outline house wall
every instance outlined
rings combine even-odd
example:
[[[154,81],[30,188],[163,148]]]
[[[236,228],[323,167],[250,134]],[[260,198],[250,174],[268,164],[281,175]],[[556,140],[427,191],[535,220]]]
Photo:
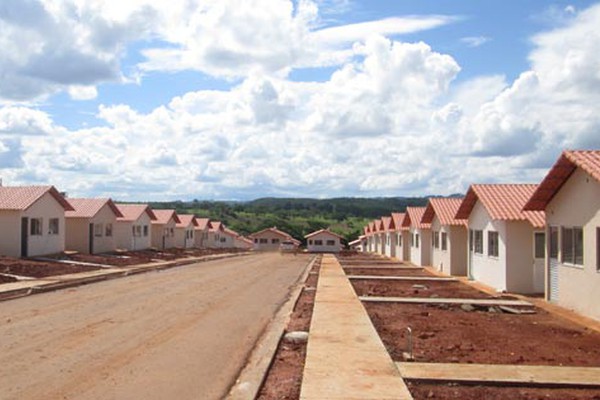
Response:
[[[416,233],[419,234],[419,247],[414,246],[415,242],[410,248],[410,261],[414,264],[420,266],[426,266],[431,264],[431,260],[430,256],[431,252],[431,229],[420,229],[411,227],[409,231],[410,235]],[[408,238],[409,242],[408,243],[410,246],[410,236]]]
[[[194,247],[195,242],[194,235],[194,226],[191,224],[185,227],[175,227],[175,246],[183,248],[190,248]],[[191,238],[188,237],[188,232],[192,232],[191,234]]]
[[[507,271],[506,276],[506,290],[510,292],[521,293],[534,293],[534,259],[533,255],[534,243],[533,228],[529,222],[525,221],[507,221],[505,225],[507,233],[506,238],[506,244],[507,260],[506,267]]]
[[[469,276],[473,279],[483,283],[501,291],[507,290],[506,275],[506,225],[504,221],[491,221],[489,215],[479,200],[477,201],[469,217],[468,226],[470,230],[483,230],[483,254],[478,254],[473,251],[469,251]],[[499,236],[498,253],[498,257],[492,257],[488,256],[488,242],[487,244],[488,231],[497,231]]]
[[[403,230],[395,232],[400,235],[402,239],[398,242],[396,250],[396,258],[402,261],[406,262],[410,261],[410,253],[411,249],[410,242],[410,235],[408,230]]]
[[[567,180],[548,205],[546,209],[547,226],[583,227],[583,266],[577,266],[559,263],[558,268],[558,290],[556,303],[562,306],[573,309],[582,314],[600,321],[600,303],[598,299],[600,291],[600,275],[597,263],[597,229],[600,225],[600,183],[577,168],[568,180]],[[559,245],[559,260],[561,260],[560,247]],[[547,268],[549,268],[549,260],[547,256]]]
[[[37,256],[62,252],[65,247],[65,226],[64,209],[54,198],[50,193],[46,193],[33,204],[26,211],[14,211],[4,210],[0,211],[0,254],[13,257],[21,257],[21,217],[36,218],[42,218],[42,235],[31,236],[29,228],[31,222],[29,222],[28,229],[28,256]],[[53,218],[59,218],[59,227],[58,234],[49,235],[49,221]]]
[[[21,253],[21,217],[22,213],[20,211],[0,210],[0,254],[11,257],[20,257]]]
[[[116,249],[116,242],[114,229],[116,225],[116,216],[108,204],[105,204],[95,216],[91,219],[91,223],[104,225],[103,226],[102,236],[94,236],[94,241],[93,250],[95,254],[100,253],[111,252]],[[111,236],[106,236],[106,225],[112,223],[113,231]]]
[[[163,224],[153,223],[151,229],[152,242],[152,247],[159,249],[166,249],[170,248],[175,247],[175,232],[174,234],[176,224],[174,220],[170,219],[167,224]],[[164,248],[163,245],[163,236],[164,238]]]
[[[337,236],[332,235],[326,232],[322,232],[318,234],[307,239],[307,248],[308,252],[314,252],[321,253],[325,252],[330,253],[336,253],[340,251],[342,247],[340,240]],[[327,240],[334,240],[334,245],[326,246]],[[315,244],[315,240],[322,240],[323,244],[319,246]]]
[[[206,247],[214,249],[215,248],[221,248],[222,246],[221,241],[221,237],[225,234],[221,231],[219,231],[209,230],[207,239],[206,243]]]
[[[451,257],[449,274],[457,276],[466,276],[467,274],[468,235],[467,229],[463,226],[450,226],[449,228],[450,232],[448,236],[448,247],[450,251],[450,257]]]
[[[258,251],[278,251],[281,243],[287,239],[276,233],[271,231],[266,231],[268,232],[264,232],[257,236],[253,236],[252,240],[254,241],[254,249]],[[267,239],[268,243],[260,243],[260,238]],[[272,239],[277,239],[280,241],[277,243],[272,243]]]
[[[117,248],[129,250],[143,250],[152,246],[152,227],[151,220],[147,213],[144,212],[136,221],[117,221],[115,227],[115,239]],[[138,226],[140,226],[141,232],[141,236],[133,236],[133,229]],[[144,226],[148,226],[148,235],[143,237],[144,231]]]
[[[205,248],[207,247],[208,237],[208,229],[195,229],[194,240],[194,246],[197,248]]]
[[[439,248],[436,249],[433,245],[433,239],[430,246],[431,252],[431,265],[436,269],[447,274],[450,274],[451,256],[450,246],[447,246],[447,250],[442,250],[441,241],[441,233],[446,232],[448,238],[449,236],[449,226],[442,226],[439,220],[436,215],[432,221],[432,225],[431,234],[436,233],[439,237]]]
[[[222,233],[221,236],[221,248],[232,248],[236,247],[235,244],[235,237],[226,233]]]
[[[86,254],[89,253],[89,230],[90,218],[65,218],[65,249],[75,251]]]
[[[387,256],[392,258],[395,257],[396,251],[396,240],[397,240],[395,231],[389,231],[384,234],[384,254]]]

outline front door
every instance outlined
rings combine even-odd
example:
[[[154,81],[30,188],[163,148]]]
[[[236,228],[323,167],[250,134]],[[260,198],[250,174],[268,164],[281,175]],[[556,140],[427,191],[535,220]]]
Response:
[[[28,255],[28,235],[29,219],[26,217],[22,217],[21,222],[21,257],[27,257]]]
[[[93,254],[94,252],[94,225],[95,224],[91,223],[89,225],[89,254]]]

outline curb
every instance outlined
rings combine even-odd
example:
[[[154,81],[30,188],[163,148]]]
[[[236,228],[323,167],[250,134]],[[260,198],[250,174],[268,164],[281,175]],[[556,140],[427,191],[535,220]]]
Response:
[[[268,371],[271,366],[279,344],[294,308],[301,294],[306,280],[311,269],[319,258],[318,254],[308,263],[305,270],[293,289],[287,301],[282,304],[257,341],[245,364],[225,398],[227,400],[244,400],[255,399],[263,385]]]
[[[248,252],[237,254],[231,253],[220,256],[210,256],[191,259],[182,259],[170,261],[162,263],[152,264],[140,267],[132,267],[117,271],[113,271],[89,277],[85,277],[79,278],[75,277],[60,281],[60,276],[56,276],[59,280],[40,284],[29,287],[0,292],[0,302],[12,300],[35,294],[48,292],[105,281],[118,278],[141,274],[143,273],[163,270],[204,262],[244,256],[252,254]],[[45,277],[49,279],[54,277]]]

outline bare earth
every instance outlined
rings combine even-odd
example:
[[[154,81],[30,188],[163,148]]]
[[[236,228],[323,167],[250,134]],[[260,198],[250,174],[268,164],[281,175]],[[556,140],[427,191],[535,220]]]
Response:
[[[310,257],[272,253],[213,261],[89,285],[0,303],[0,399],[221,399],[238,373],[263,330],[301,275]]]

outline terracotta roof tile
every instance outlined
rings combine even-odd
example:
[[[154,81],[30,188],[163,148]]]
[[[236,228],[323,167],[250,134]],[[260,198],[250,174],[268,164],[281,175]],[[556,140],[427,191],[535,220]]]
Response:
[[[391,216],[385,216],[381,218],[382,223],[381,224],[381,225],[383,229],[382,230],[386,232],[393,230],[393,220]]]
[[[580,168],[600,183],[600,150],[573,150],[571,151],[564,151],[552,167],[525,205],[523,210],[532,211],[543,211],[555,195],[575,170],[576,168]]]
[[[399,230],[402,226],[402,222],[404,218],[405,213],[401,213],[397,212],[396,213],[392,213],[391,216],[393,221],[394,227],[395,230]]]
[[[159,210],[153,210],[154,213],[156,217],[156,221],[152,221],[152,224],[158,224],[162,225],[166,224],[170,221],[168,220],[174,219],[175,223],[179,223],[181,221],[180,220],[175,210],[171,209],[163,209]]]
[[[116,204],[116,206],[119,210],[123,216],[116,219],[119,221],[135,221],[139,219],[142,214],[147,213],[151,220],[156,220],[156,217],[152,210],[148,205],[144,204]]]
[[[196,229],[200,230],[204,230],[209,228],[210,220],[211,219],[205,218],[196,218],[197,224],[198,224],[196,228]]]
[[[536,189],[538,185],[534,184],[475,184],[470,187],[457,212],[455,217],[459,219],[468,219],[471,212],[478,199],[482,204],[490,216],[492,220],[505,220],[522,221],[527,220],[536,228],[540,228],[545,226],[545,214],[541,211],[523,211],[524,206]]]
[[[209,224],[209,230],[214,231],[223,231],[225,227],[221,221],[210,221]]]
[[[0,209],[9,210],[26,210],[45,194],[49,192],[61,205],[66,211],[73,209],[72,205],[60,194],[54,186],[25,186],[3,187],[0,187]]]
[[[195,215],[191,214],[178,214],[178,215],[180,222],[176,224],[176,227],[181,228],[185,228],[189,226],[190,224],[194,226],[198,225],[197,224],[195,217]]]
[[[410,228],[427,229],[431,228],[431,223],[422,223],[421,220],[425,211],[425,207],[407,207],[405,215],[402,224],[403,228]]]
[[[226,227],[225,227],[223,232],[226,234],[227,234],[234,237],[234,238],[240,236],[237,232],[233,230]]]
[[[317,235],[321,233],[327,233],[334,236],[339,238],[340,239],[344,239],[343,237],[333,232],[328,229],[322,229],[315,231],[304,236],[304,238],[308,239],[309,238]]]
[[[263,233],[267,232],[271,232],[275,233],[280,236],[284,237],[289,240],[297,240],[292,238],[292,236],[285,232],[280,230],[275,227],[271,227],[273,228],[267,228],[257,232],[253,233],[249,236],[253,238]]]
[[[116,217],[124,217],[121,212],[111,199],[107,198],[69,198],[69,203],[73,206],[74,210],[65,212],[65,218],[92,218],[107,204]]]
[[[431,223],[436,215],[442,225],[467,225],[467,219],[456,219],[455,216],[462,202],[463,198],[430,198],[422,218],[421,222],[426,223]]]

